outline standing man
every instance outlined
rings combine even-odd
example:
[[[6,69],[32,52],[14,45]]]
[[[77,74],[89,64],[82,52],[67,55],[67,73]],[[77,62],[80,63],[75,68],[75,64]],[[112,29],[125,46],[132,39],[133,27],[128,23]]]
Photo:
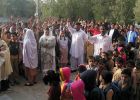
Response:
[[[81,23],[77,22],[75,26],[75,28],[72,28],[70,24],[70,22],[67,23],[68,29],[70,32],[72,36],[71,49],[70,48],[71,60],[71,70],[74,71],[77,69],[77,66],[84,63],[84,47],[85,43],[88,39],[88,37],[86,33],[82,30],[81,29]]]
[[[111,39],[107,34],[106,36],[105,27],[104,26],[100,26],[100,32],[102,32],[98,35],[93,36],[88,40],[93,44],[94,42],[94,56],[99,55],[100,55],[101,52],[107,52],[107,51],[112,49],[112,43]]]
[[[118,30],[119,29],[116,29],[114,24],[111,24],[111,28],[108,34],[112,40],[112,44],[113,42],[117,42],[118,38],[119,38],[120,34]]]
[[[133,24],[132,26],[131,24],[130,29],[127,34],[127,43],[132,45],[135,46],[136,40],[138,36],[138,33],[135,31],[134,30],[135,26]]]

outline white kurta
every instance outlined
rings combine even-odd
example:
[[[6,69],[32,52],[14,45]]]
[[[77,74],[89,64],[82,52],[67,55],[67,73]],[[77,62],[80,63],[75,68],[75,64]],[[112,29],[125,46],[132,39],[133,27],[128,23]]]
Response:
[[[72,40],[70,52],[71,56],[77,58],[82,57],[80,56],[84,55],[84,44],[86,40],[87,42],[88,38],[88,37],[86,33],[82,30],[77,31],[74,29],[70,27],[68,28],[72,35]]]
[[[58,44],[59,42],[60,47],[64,48],[68,48],[68,38],[66,36],[65,38],[63,37],[60,38],[59,36],[58,40]]]
[[[112,43],[111,38],[107,35],[103,36],[100,34],[92,37],[90,37],[89,41],[93,44],[94,42],[94,56],[101,54],[100,53],[100,49],[102,49],[102,52],[107,52],[108,50],[112,50]]]
[[[82,30],[81,29],[78,31],[77,31],[74,29],[70,27],[68,27],[69,30],[72,35],[72,41],[70,50],[71,58],[71,69],[74,70],[76,69],[78,65],[83,64],[84,64],[84,47],[85,43],[88,39],[88,37],[86,33]]]
[[[109,33],[109,36],[112,38],[114,31],[114,29],[111,29]]]

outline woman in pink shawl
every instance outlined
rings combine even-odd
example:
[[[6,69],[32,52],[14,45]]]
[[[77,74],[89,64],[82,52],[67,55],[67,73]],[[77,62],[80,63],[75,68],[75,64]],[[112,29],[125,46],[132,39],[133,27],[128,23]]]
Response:
[[[34,33],[31,29],[27,29],[24,39],[23,44],[23,62],[26,69],[26,70],[28,81],[25,85],[26,86],[31,86],[35,83],[37,82],[35,82],[36,76],[36,70],[38,63],[37,48],[37,44],[35,38]]]
[[[71,88],[73,99],[74,100],[86,100],[85,96],[84,95],[84,86],[85,86],[83,81],[81,80],[77,80],[79,81],[76,81],[71,84]]]
[[[67,93],[70,88],[71,87],[69,87],[72,82],[70,79],[71,73],[71,69],[68,67],[63,67],[65,68],[60,68],[60,73],[62,82],[61,85],[61,100],[72,100],[72,96],[70,95],[68,94],[70,93]]]
[[[62,92],[63,91],[66,85],[71,82],[70,79],[71,73],[71,69],[68,67],[63,67],[65,68],[60,68],[60,73],[62,82],[61,87]]]
[[[123,59],[124,63],[125,64],[126,64],[127,56],[126,55],[123,47],[118,47],[119,56]]]

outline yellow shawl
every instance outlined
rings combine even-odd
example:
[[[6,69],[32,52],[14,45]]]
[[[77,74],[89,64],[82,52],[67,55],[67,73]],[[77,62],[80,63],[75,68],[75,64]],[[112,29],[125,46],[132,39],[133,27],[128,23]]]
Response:
[[[7,79],[8,77],[13,71],[11,64],[10,57],[10,52],[8,47],[5,41],[1,40],[0,41],[0,45],[4,47],[5,49],[1,51],[0,52],[1,59],[2,57],[5,61],[2,65],[1,67],[0,65],[0,81],[3,80]]]

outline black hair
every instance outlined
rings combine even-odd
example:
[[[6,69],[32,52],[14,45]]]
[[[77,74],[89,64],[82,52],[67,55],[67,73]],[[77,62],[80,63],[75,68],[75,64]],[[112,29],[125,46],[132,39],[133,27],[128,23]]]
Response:
[[[83,72],[80,76],[80,77],[83,81],[85,85],[85,89],[86,91],[90,91],[96,86],[96,82],[97,72],[94,70],[87,70]]]
[[[90,59],[94,60],[96,59],[92,56],[90,56],[89,55],[88,60]]]
[[[128,68],[126,68],[122,70],[121,74],[124,74],[130,77],[131,77],[131,70]]]
[[[59,85],[60,80],[59,73],[57,73],[53,70],[48,70],[46,75],[43,77],[43,81],[45,84],[46,85],[50,84],[53,85]]]
[[[113,52],[110,50],[107,51],[108,56],[113,56]]]
[[[78,72],[81,73],[87,70],[85,65],[79,65],[78,68]]]
[[[80,22],[76,22],[76,25],[81,25],[81,23]]]
[[[106,66],[107,60],[103,58],[102,58],[99,60],[100,65],[101,64],[105,64]]]
[[[104,54],[107,56],[108,56],[108,53],[106,52],[101,52]]]
[[[118,37],[118,42],[121,41],[119,42],[124,42],[126,40],[122,37]]]
[[[17,36],[17,34],[18,33],[15,32],[11,33],[11,35]]]
[[[101,75],[104,80],[105,83],[108,84],[106,83],[111,83],[112,81],[113,73],[109,71],[105,70],[103,71],[102,71]]]
[[[64,34],[64,42],[66,39],[65,30],[64,32],[63,30]],[[60,34],[60,40],[62,40],[62,36]]]
[[[28,28],[28,23],[26,21],[24,24],[25,29],[26,28]]]
[[[127,68],[131,68],[135,67],[135,62],[132,60],[128,60],[126,66]]]
[[[97,62],[99,62],[101,58],[102,57],[98,55],[94,57],[94,60]]]

